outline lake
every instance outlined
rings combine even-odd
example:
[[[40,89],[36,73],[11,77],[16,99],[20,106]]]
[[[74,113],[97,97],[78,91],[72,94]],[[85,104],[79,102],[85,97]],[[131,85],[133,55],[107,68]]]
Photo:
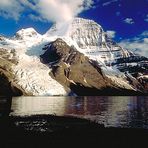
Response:
[[[94,97],[89,96],[85,97],[13,97],[11,101],[12,102],[7,103],[8,108],[12,108],[5,111],[8,112],[9,116],[23,116],[42,115],[47,114],[45,115],[67,116],[71,116],[83,118],[91,120],[103,125],[106,127],[117,127],[140,128],[144,128],[148,129],[148,97],[146,96],[114,96],[106,97],[98,96]],[[5,104],[5,101],[1,101],[0,104]]]

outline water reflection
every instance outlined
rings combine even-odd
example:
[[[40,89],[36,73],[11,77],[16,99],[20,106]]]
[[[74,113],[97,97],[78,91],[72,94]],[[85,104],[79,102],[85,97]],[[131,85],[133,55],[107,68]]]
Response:
[[[11,115],[20,116],[30,115],[39,114],[49,114],[64,115],[66,106],[65,105],[66,100],[65,97],[16,97],[12,99],[12,105],[11,107],[12,111]]]
[[[12,107],[11,105],[12,113],[9,115],[20,116],[39,114],[55,114],[59,116],[75,116],[92,120],[105,125],[105,126],[124,127],[135,127],[148,128],[148,97],[127,97],[121,96],[123,97],[17,97],[12,99]]]

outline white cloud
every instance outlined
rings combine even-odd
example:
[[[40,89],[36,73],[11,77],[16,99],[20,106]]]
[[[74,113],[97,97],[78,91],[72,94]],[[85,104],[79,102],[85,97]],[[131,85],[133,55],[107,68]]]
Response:
[[[118,2],[118,0],[113,0],[106,2],[101,5],[103,6],[107,6],[115,2]]]
[[[19,1],[17,0],[1,0],[0,3],[0,15],[7,18],[12,18],[16,20],[18,20],[20,16],[20,14],[23,10],[23,8]]]
[[[38,3],[36,5],[36,9],[41,18],[48,20],[51,20],[55,22],[67,21],[71,19],[76,16],[84,10],[85,10],[91,7],[92,1],[93,0],[73,0],[75,1],[69,0],[38,0]]]
[[[130,24],[134,24],[134,20],[131,18],[126,18],[124,21],[125,23]]]
[[[131,39],[127,39],[122,41],[119,43],[122,47],[132,50],[137,53],[146,57],[148,57],[148,31],[144,31],[143,33],[138,36]]]
[[[148,31],[144,31],[141,35],[144,37],[148,37]]]
[[[106,31],[108,37],[110,38],[114,38],[116,34],[116,32],[112,30],[107,30],[109,31]]]
[[[145,19],[144,19],[147,23],[148,21],[148,14],[147,14]]]
[[[6,17],[10,17],[16,20],[18,20],[22,13],[25,11],[31,10],[29,16],[30,17],[37,20],[37,16],[38,18],[38,20],[44,20],[56,22],[65,21],[69,20],[76,16],[83,11],[88,9],[92,6],[93,2],[93,0],[31,0],[33,1],[27,0],[3,0],[1,1],[0,2],[0,15]]]
[[[31,14],[29,14],[28,17],[32,20],[36,22],[40,21],[43,22],[47,22],[47,20],[45,20],[42,18],[38,16]]]

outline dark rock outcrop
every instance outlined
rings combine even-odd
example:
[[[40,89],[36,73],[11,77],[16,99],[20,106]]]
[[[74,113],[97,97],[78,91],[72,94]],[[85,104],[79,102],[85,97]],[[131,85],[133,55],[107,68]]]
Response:
[[[52,71],[50,74],[51,76],[64,86],[71,89],[73,92],[79,95],[114,95],[112,94],[119,95],[125,95],[130,93],[131,94],[137,93],[132,90],[128,90],[128,89],[117,86],[113,81],[105,76],[102,71],[98,64],[95,61],[91,60],[83,54],[76,50],[74,46],[69,46],[61,39],[57,39],[57,40],[49,44],[44,47],[45,53],[41,56],[41,60],[44,64],[48,64],[52,69]]]
[[[11,79],[10,76],[11,78],[10,74],[5,71],[4,71],[0,69],[0,96],[19,96],[23,94],[23,93],[12,81],[11,83]]]
[[[132,54],[134,55],[132,55],[128,57],[117,59],[114,63],[113,61],[112,66],[116,66],[119,70],[127,75],[128,78],[128,73],[140,83],[136,86],[138,87],[139,84],[139,88],[140,87],[144,87],[144,91],[148,93],[148,88],[147,84],[148,80],[147,74],[148,76],[148,58],[142,56],[136,55]]]

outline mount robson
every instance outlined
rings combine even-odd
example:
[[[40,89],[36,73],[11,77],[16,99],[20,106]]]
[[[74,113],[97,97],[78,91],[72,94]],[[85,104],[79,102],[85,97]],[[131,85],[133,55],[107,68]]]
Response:
[[[64,96],[91,95],[89,96],[98,95],[148,95],[148,58],[134,53],[120,46],[110,38],[106,34],[101,26],[92,20],[80,18],[75,18],[73,20],[59,24],[55,24],[43,35],[39,34],[32,28],[23,29],[17,32],[14,37],[8,38],[0,35],[0,95],[21,96],[19,95],[34,96]]]

